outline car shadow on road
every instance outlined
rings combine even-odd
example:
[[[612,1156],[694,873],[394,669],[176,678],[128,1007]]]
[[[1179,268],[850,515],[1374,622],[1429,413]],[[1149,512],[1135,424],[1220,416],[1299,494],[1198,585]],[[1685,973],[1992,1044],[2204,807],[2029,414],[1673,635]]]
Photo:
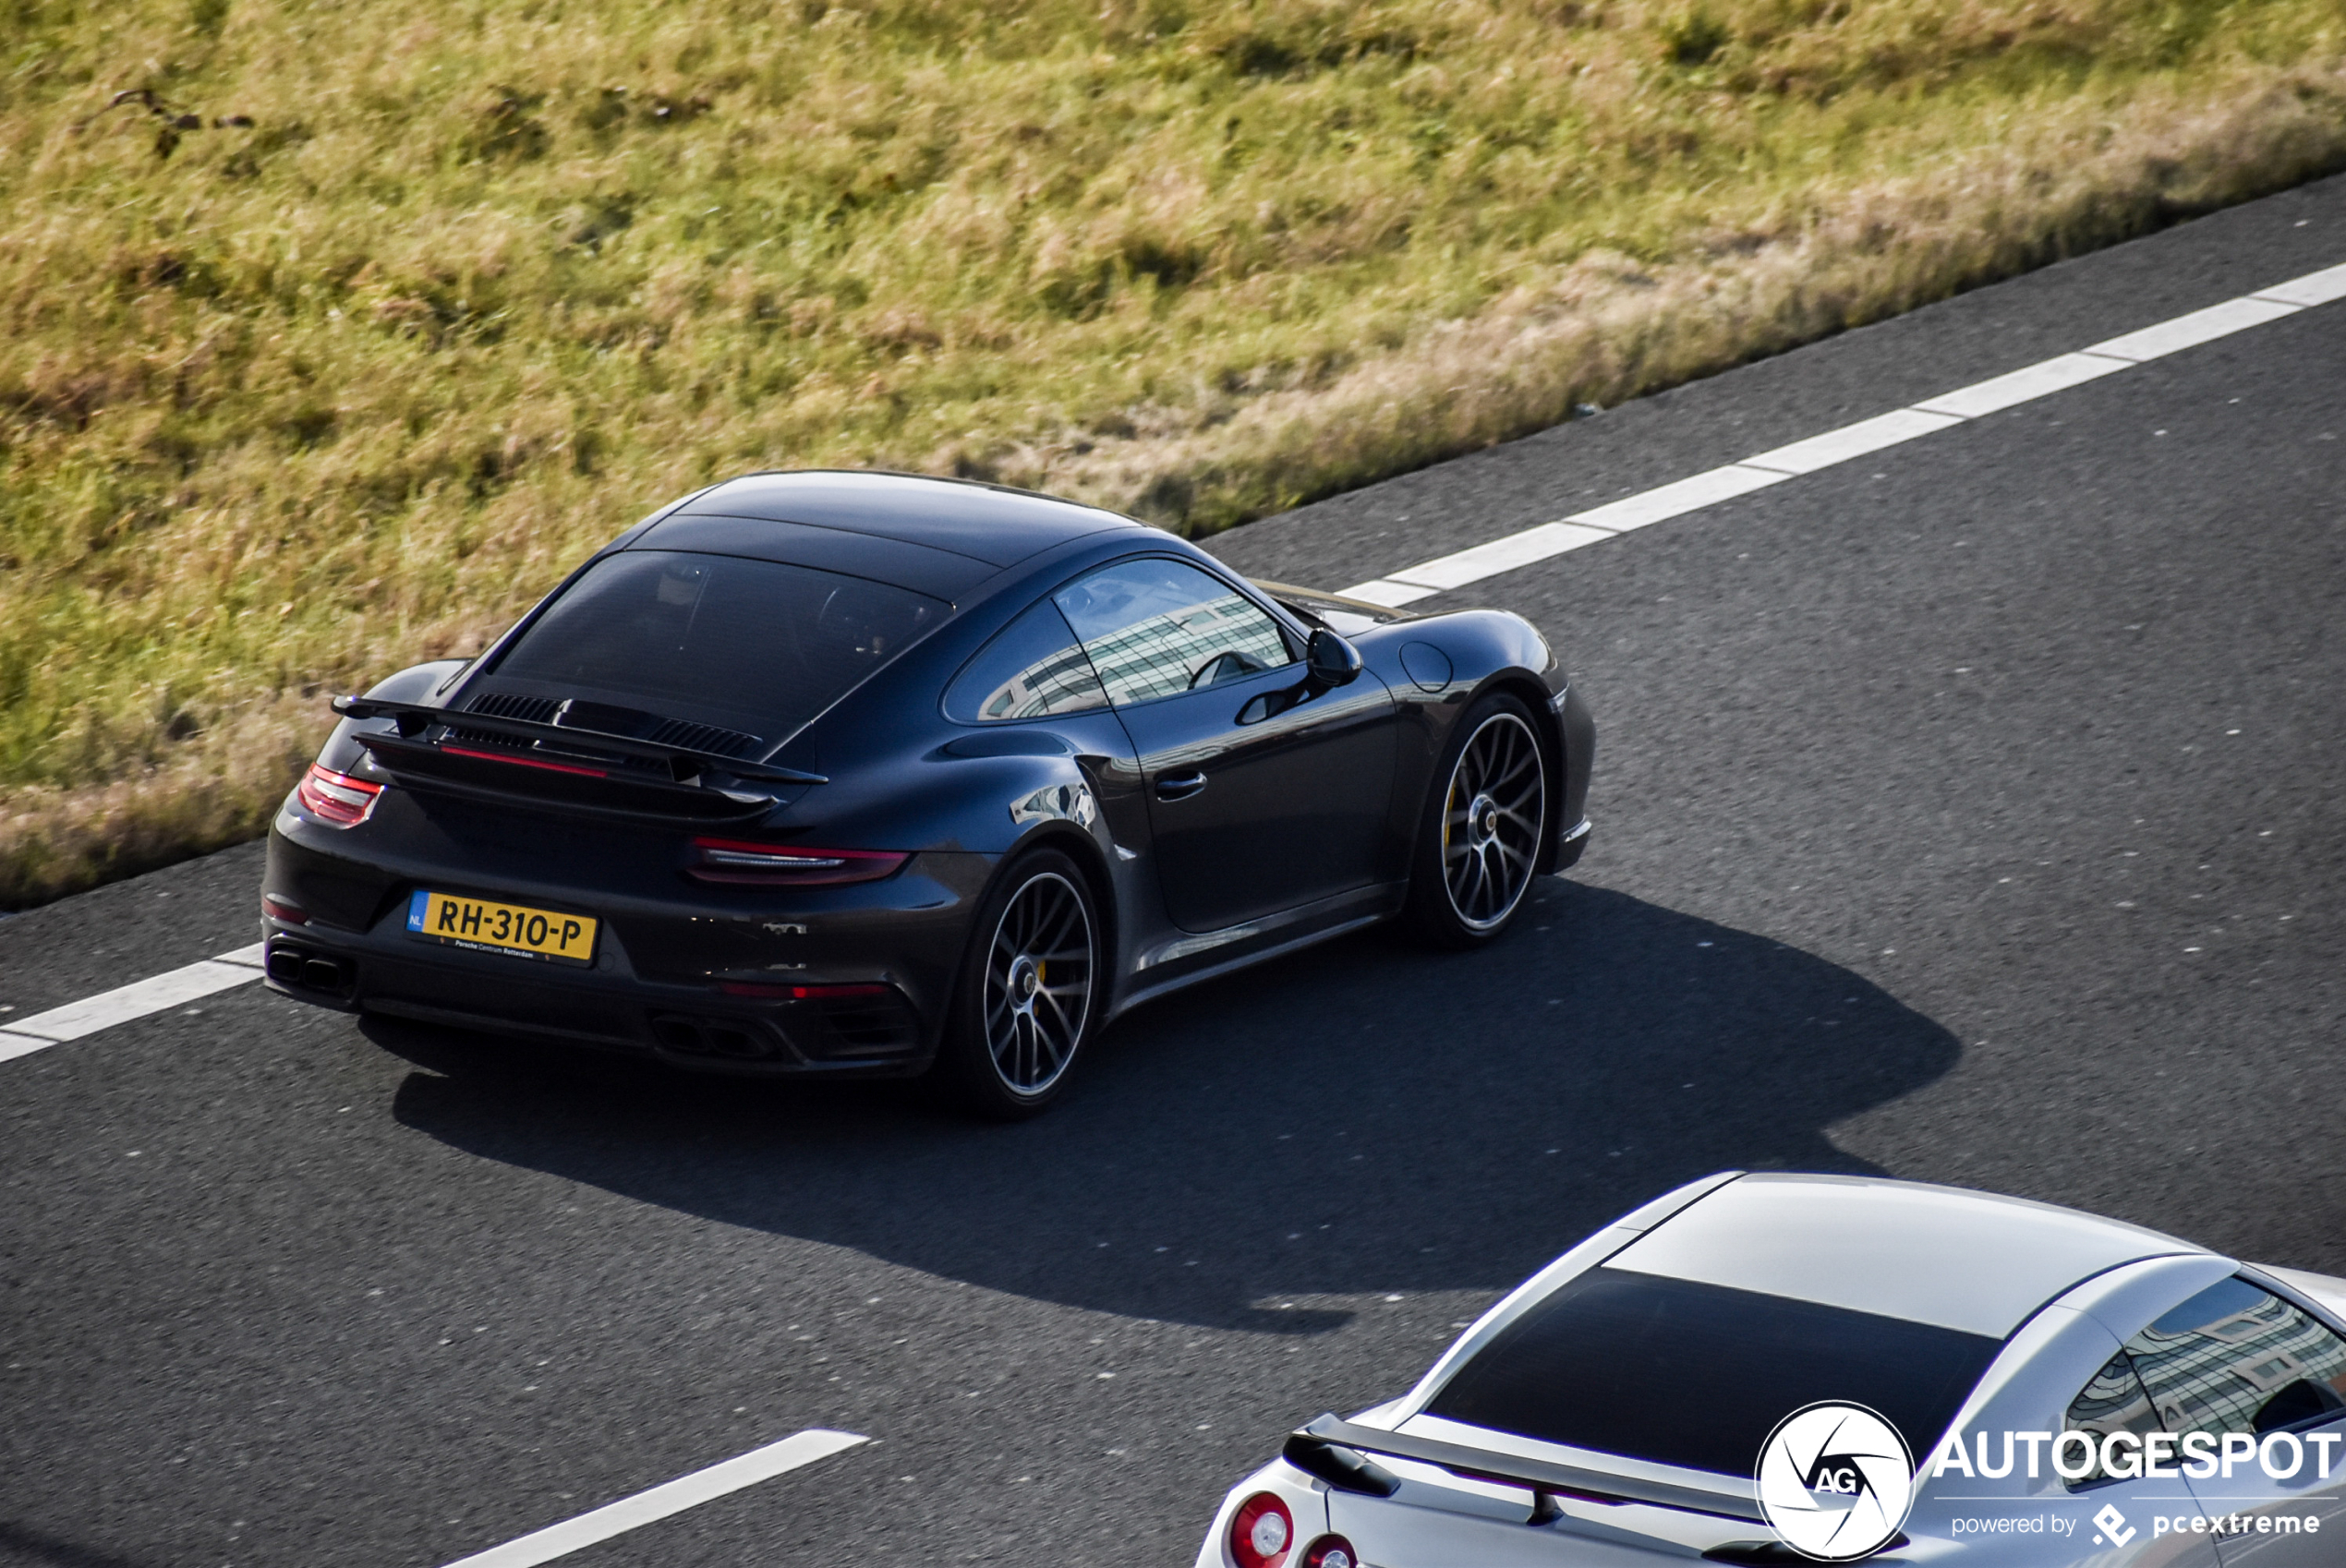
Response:
[[[1554,881],[1508,937],[1477,954],[1430,954],[1378,932],[1339,942],[1142,1009],[1111,1028],[1062,1103],[1035,1122],[977,1126],[932,1108],[904,1086],[722,1080],[375,1019],[362,1026],[376,1042],[418,1064],[394,1096],[398,1120],[462,1151],[733,1225],[832,1244],[986,1288],[1133,1317],[1298,1333],[1336,1326],[1368,1293],[1506,1288],[1606,1219],[1677,1183],[1723,1167],[1868,1171],[1827,1139],[1830,1125],[1933,1081],[1960,1055],[1949,1031],[1846,970],[1784,945],[1599,888]]]

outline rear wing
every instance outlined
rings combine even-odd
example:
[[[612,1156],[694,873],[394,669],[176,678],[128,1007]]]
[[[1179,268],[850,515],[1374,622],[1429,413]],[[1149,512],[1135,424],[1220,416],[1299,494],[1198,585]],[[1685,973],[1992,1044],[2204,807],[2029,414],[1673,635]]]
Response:
[[[822,775],[682,746],[647,742],[575,726],[563,726],[381,699],[339,696],[331,703],[334,712],[356,720],[391,719],[393,730],[359,730],[350,737],[394,776],[465,794],[507,796],[522,793],[623,815],[736,821],[777,805],[776,786],[805,786],[828,782]],[[517,748],[496,744],[499,741],[526,742]]]
[[[1695,1488],[1493,1452],[1459,1443],[1363,1427],[1326,1414],[1290,1433],[1281,1453],[1288,1463],[1336,1489],[1386,1498],[1397,1491],[1400,1479],[1366,1455],[1385,1455],[1433,1465],[1464,1478],[1524,1489],[1533,1493],[1533,1524],[1549,1522],[1558,1515],[1554,1500],[1559,1496],[1600,1504],[1641,1503],[1721,1518],[1764,1525],[1764,1517],[1749,1493]]]
[[[671,777],[680,782],[710,769],[739,778],[805,785],[828,782],[825,776],[682,746],[647,742],[576,726],[564,726],[449,709],[426,705],[354,696],[337,696],[331,701],[333,711],[355,719],[392,718],[402,739],[416,739],[436,725],[505,735],[535,742],[586,742],[603,751],[670,765]]]

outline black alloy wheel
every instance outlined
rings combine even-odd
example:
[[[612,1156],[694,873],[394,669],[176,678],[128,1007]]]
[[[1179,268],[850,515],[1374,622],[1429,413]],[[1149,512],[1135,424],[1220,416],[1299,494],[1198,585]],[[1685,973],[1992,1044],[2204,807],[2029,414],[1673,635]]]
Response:
[[[1544,759],[1529,714],[1516,698],[1499,694],[1479,702],[1462,719],[1429,798],[1411,883],[1409,914],[1420,933],[1445,947],[1472,947],[1495,938],[1518,912],[1531,882],[1547,830],[1548,783]]]
[[[1057,1095],[1094,1026],[1100,930],[1088,882],[1071,859],[1056,850],[1039,850],[1021,858],[999,881],[980,910],[955,1008],[938,1060],[938,1071],[966,1108],[993,1118],[1016,1119],[1038,1113]]]

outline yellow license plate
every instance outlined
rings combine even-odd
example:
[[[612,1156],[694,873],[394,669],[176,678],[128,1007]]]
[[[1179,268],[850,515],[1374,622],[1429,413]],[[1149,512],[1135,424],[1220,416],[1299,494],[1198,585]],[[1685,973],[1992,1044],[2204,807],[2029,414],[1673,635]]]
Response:
[[[411,935],[467,948],[582,964],[591,962],[599,922],[593,918],[417,889],[411,897],[406,925]]]

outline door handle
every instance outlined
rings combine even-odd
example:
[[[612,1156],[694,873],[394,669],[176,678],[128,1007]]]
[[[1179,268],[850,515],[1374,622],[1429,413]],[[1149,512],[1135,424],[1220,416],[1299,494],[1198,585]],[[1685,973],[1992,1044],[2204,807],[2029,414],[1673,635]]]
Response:
[[[1205,788],[1208,779],[1203,770],[1197,770],[1187,774],[1159,778],[1155,785],[1155,797],[1162,802],[1176,802],[1196,795]]]

